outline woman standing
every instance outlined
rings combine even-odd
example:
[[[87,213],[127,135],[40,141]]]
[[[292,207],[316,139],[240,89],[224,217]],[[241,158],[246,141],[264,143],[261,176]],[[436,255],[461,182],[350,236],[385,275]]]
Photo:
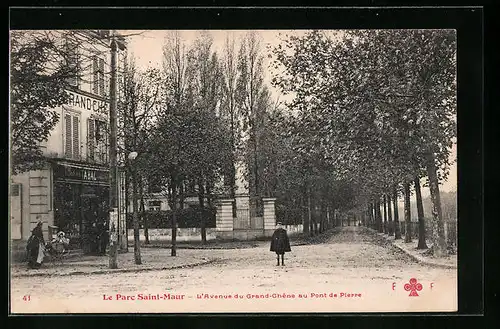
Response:
[[[36,227],[32,230],[32,234],[28,240],[27,247],[28,264],[29,268],[33,268],[36,269],[40,268],[43,262],[44,257],[44,253],[45,243],[43,235],[42,228],[43,223],[39,220]],[[36,219],[40,219],[39,215]]]

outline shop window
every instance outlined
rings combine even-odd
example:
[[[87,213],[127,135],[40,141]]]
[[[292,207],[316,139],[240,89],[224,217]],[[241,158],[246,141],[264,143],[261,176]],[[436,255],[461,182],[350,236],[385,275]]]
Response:
[[[87,130],[88,134],[87,139],[87,148],[88,146],[87,155],[89,161],[95,161],[101,163],[107,163],[108,159],[108,152],[107,148],[109,140],[108,135],[108,130],[107,121],[90,118],[86,120],[88,125]]]
[[[148,202],[148,210],[153,211],[160,211],[161,209],[161,201],[155,200]]]
[[[64,134],[65,138],[64,149],[64,154],[66,158],[75,159],[80,159],[80,119],[79,115],[67,112],[64,115]]]

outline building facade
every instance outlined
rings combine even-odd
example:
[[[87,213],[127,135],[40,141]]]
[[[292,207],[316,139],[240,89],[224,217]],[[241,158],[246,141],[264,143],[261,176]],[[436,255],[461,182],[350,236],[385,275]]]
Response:
[[[108,142],[110,61],[111,57],[109,31],[77,31],[69,41],[61,34],[62,41],[69,45],[80,74],[70,81],[67,91],[70,100],[65,105],[52,109],[59,114],[59,120],[46,142],[40,145],[48,161],[46,167],[42,170],[30,171],[11,177],[10,210],[12,248],[14,252],[25,247],[26,241],[39,220],[43,222],[44,237],[49,240],[49,233],[53,230],[63,230],[70,239],[72,248],[90,251],[91,243],[95,238],[96,227],[104,228],[108,224],[109,198],[109,175]],[[126,45],[122,38],[118,36],[117,72],[123,72],[126,55]],[[123,184],[119,187],[121,203],[119,209],[124,210]],[[126,226],[121,230],[126,233]],[[118,181],[123,182],[123,177]]]

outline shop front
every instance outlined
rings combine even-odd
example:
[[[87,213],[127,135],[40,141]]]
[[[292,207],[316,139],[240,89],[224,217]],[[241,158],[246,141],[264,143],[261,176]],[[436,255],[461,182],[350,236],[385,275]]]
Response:
[[[81,249],[86,253],[96,254],[105,252],[107,243],[108,233],[109,187],[109,171],[108,167],[91,166],[66,162],[67,163],[54,163],[53,168],[53,175],[54,181],[53,185],[54,207],[54,225],[60,230],[64,231],[71,242],[71,249]]]

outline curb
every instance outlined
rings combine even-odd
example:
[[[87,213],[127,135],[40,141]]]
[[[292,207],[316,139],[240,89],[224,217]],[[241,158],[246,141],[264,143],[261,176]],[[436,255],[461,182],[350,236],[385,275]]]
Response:
[[[108,269],[89,271],[74,271],[66,273],[43,273],[21,274],[11,275],[11,277],[36,277],[61,276],[84,275],[104,274],[119,273],[124,273],[145,272],[154,271],[171,270],[185,268],[189,268],[206,265],[214,263],[219,263],[224,261],[221,259],[214,259],[202,262],[174,266],[168,267],[157,267],[139,268],[129,269],[131,268],[117,269]]]
[[[407,250],[406,249],[401,247],[396,244],[391,240],[387,239],[388,238],[384,235],[370,228],[368,229],[378,236],[382,238],[389,243],[394,247],[403,252],[416,262],[420,264],[423,264],[432,267],[438,268],[453,269],[457,269],[457,266],[442,264],[430,261],[420,256],[411,253]]]
[[[441,264],[429,261],[419,256],[412,254],[405,249],[391,242],[391,245],[402,251],[407,255],[418,263],[426,265],[432,267],[438,268],[453,269],[457,269],[457,267],[452,265]]]

